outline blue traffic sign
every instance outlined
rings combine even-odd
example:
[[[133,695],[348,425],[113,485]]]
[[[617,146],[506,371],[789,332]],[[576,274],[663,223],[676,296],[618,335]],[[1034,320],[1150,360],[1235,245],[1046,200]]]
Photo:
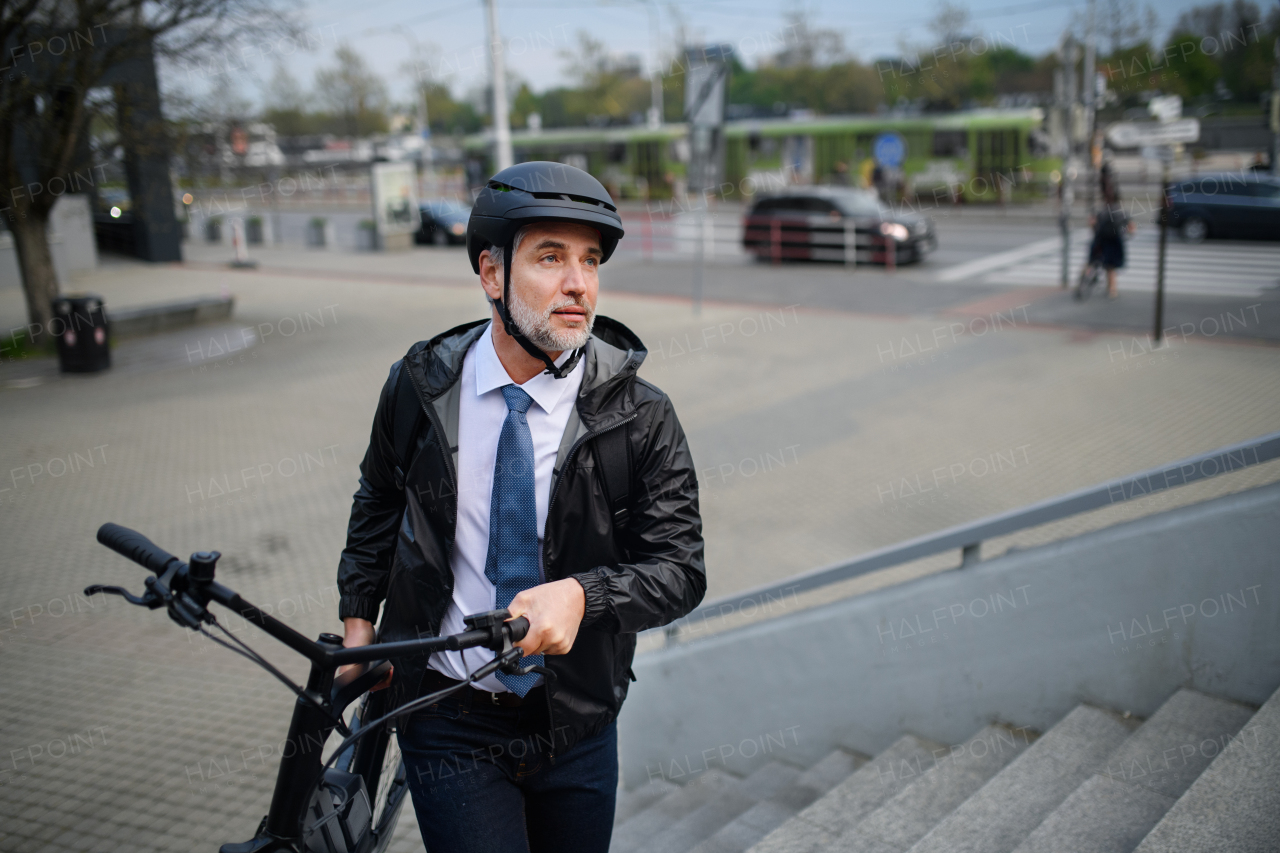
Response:
[[[873,156],[877,163],[882,166],[894,168],[900,167],[905,159],[907,148],[905,140],[899,133],[887,132],[879,135],[875,138],[873,145]]]

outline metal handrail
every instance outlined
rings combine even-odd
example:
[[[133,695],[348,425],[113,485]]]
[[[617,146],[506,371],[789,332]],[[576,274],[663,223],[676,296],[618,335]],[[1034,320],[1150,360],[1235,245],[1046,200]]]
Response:
[[[754,609],[806,592],[871,572],[960,547],[963,567],[978,562],[982,541],[1095,509],[1123,502],[1280,458],[1280,431],[1263,436],[1035,503],[1030,505],[946,529],[871,552],[854,559],[708,601],[664,629],[669,642],[678,638],[679,627],[699,618],[704,619],[740,612],[749,604]]]

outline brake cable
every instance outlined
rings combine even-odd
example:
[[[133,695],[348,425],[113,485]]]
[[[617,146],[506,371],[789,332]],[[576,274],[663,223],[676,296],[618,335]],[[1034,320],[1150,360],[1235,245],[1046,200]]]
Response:
[[[360,729],[346,737],[333,752],[322,768],[322,774],[353,744],[365,735],[377,730],[391,718],[402,716],[439,700],[470,686],[480,679],[494,672],[508,662],[507,658],[514,656],[510,662],[514,663],[520,659],[519,648],[514,648],[503,654],[496,656],[493,660],[468,675],[467,679],[455,685],[413,700],[400,706],[368,723],[362,723]]]
[[[236,653],[257,664],[273,675],[290,689],[299,698],[309,702],[334,722],[338,730],[345,736],[351,736],[351,731],[341,717],[335,714],[320,701],[290,679],[220,623],[213,614],[206,609],[205,613],[207,621],[219,629],[241,648],[238,648],[206,631],[202,626],[197,626],[197,630],[207,638],[229,650]]]

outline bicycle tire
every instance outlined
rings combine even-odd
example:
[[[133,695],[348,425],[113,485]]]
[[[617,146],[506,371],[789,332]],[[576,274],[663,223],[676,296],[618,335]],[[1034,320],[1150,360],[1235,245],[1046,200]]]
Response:
[[[347,770],[364,776],[372,813],[371,826],[374,842],[369,853],[384,853],[390,844],[401,811],[408,794],[407,775],[392,720],[381,731],[366,737],[355,745]],[[385,713],[387,692],[383,690],[365,695],[361,701],[353,720],[375,719]]]
[[[1100,270],[1095,266],[1091,268],[1087,265],[1081,272],[1074,295],[1077,301],[1086,301],[1090,296],[1098,284],[1101,276]]]

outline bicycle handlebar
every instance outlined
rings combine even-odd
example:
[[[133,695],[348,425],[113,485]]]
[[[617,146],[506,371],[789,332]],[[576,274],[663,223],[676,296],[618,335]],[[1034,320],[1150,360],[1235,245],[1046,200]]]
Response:
[[[145,567],[157,575],[162,575],[177,557],[163,550],[137,531],[112,523],[105,523],[97,531],[97,541],[129,559]]]
[[[98,529],[97,538],[100,543],[153,572],[158,577],[174,568],[173,591],[166,589],[163,581],[149,578],[147,598],[139,599],[116,587],[91,587],[85,590],[112,592],[123,595],[133,603],[156,607],[168,604],[172,615],[176,605],[191,602],[182,618],[174,618],[188,627],[196,627],[208,602],[215,601],[229,608],[312,661],[329,666],[363,663],[402,654],[417,654],[487,646],[494,649],[516,643],[526,636],[530,624],[524,616],[509,620],[505,610],[474,615],[473,629],[458,634],[338,649],[315,642],[251,604],[234,591],[214,581],[212,563],[207,564],[207,576],[199,580],[188,575],[188,566],[138,532],[114,523],[105,523]],[[198,557],[210,557],[206,552]],[[218,555],[212,551],[214,561]]]

